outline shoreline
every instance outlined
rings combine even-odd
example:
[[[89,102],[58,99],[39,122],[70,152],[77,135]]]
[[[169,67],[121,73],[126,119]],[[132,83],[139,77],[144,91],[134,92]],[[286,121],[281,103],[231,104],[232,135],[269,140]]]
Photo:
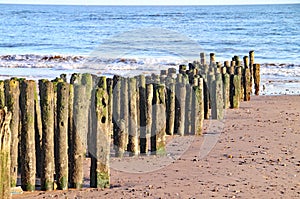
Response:
[[[213,150],[203,159],[198,158],[200,147],[206,135],[196,137],[186,152],[177,160],[173,163],[159,170],[149,173],[135,174],[122,172],[114,170],[111,171],[111,188],[103,190],[99,189],[89,189],[48,192],[42,191],[12,196],[15,198],[75,198],[107,197],[114,198],[139,198],[143,197],[154,198],[173,198],[222,197],[232,197],[252,198],[271,197],[276,198],[280,197],[291,198],[299,196],[300,192],[300,152],[298,148],[300,137],[300,110],[295,107],[300,107],[300,96],[282,96],[251,96],[251,102],[242,102],[239,109],[230,109],[226,110],[225,126]],[[89,176],[89,172],[85,171],[85,176]]]

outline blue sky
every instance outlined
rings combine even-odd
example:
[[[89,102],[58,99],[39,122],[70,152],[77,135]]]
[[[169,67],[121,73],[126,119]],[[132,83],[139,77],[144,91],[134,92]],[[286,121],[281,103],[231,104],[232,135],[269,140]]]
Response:
[[[28,4],[59,4],[82,5],[229,5],[252,4],[273,4],[296,3],[300,3],[300,0],[184,0],[186,1],[180,0],[125,0],[67,0],[63,1],[59,0],[45,0],[41,1],[33,0],[0,0],[0,3],[5,3]]]

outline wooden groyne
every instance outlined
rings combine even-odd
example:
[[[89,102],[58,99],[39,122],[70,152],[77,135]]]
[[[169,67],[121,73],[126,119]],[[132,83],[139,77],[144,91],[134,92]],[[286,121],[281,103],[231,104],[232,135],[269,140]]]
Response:
[[[166,151],[166,136],[202,135],[203,119],[210,119],[223,120],[225,109],[230,108],[239,108],[240,101],[249,101],[254,86],[254,94],[259,95],[260,65],[254,63],[254,52],[250,51],[249,56],[243,57],[243,63],[237,55],[223,64],[217,61],[214,53],[209,54],[209,64],[206,63],[206,57],[204,53],[200,53],[200,61],[195,61],[186,65],[180,65],[178,69],[170,68],[148,76],[141,75],[133,77],[124,77],[116,76],[109,78],[103,76],[99,77],[91,74],[73,74],[68,84],[65,74],[52,81],[46,80],[38,80],[38,89],[36,81],[14,78],[0,82],[0,108],[8,107],[1,112],[2,122],[10,126],[10,131],[6,128],[7,133],[1,129],[1,158],[7,158],[8,150],[10,155],[6,162],[1,160],[0,177],[0,194],[7,198],[7,193],[1,187],[15,187],[17,183],[17,175],[21,175],[21,185],[24,191],[34,191],[38,186],[42,190],[81,188],[83,184],[83,160],[88,157],[91,161],[90,176],[90,187],[105,188],[110,186],[109,156],[113,154],[118,157],[148,154],[164,155]],[[41,184],[35,184],[37,177],[41,179]],[[10,134],[9,139],[2,139]],[[12,117],[9,123],[10,113]]]

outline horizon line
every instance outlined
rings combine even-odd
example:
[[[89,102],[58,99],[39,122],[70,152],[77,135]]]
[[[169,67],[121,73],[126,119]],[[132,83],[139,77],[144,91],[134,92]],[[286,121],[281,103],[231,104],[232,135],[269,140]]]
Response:
[[[117,5],[111,4],[60,4],[34,3],[0,3],[0,5],[43,5],[48,6],[46,5],[53,6],[246,6],[265,5],[296,5],[300,4],[300,3],[267,3],[241,4],[193,4],[169,4],[128,4],[130,5],[122,4]]]

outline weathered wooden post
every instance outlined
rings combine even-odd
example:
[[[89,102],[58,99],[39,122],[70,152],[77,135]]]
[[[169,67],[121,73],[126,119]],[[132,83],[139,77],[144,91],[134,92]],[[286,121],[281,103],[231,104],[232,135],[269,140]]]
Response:
[[[40,101],[43,132],[42,135],[42,147],[43,151],[42,158],[42,164],[41,187],[42,190],[53,190],[54,186],[54,174],[55,170],[54,157],[54,87],[53,83],[47,80],[39,80]]]
[[[58,171],[56,179],[57,179],[58,189],[64,190],[68,189],[68,130],[69,102],[69,98],[70,88],[69,84],[65,82],[60,82],[62,83],[58,83],[57,88],[57,122],[57,134],[58,138],[57,139],[58,143],[57,144],[58,150],[57,159]]]
[[[212,119],[222,120],[224,115],[223,114],[224,105],[223,88],[222,75],[219,73],[218,72],[215,76],[215,80],[213,82],[213,89],[211,90],[212,96]]]
[[[151,137],[152,125],[152,110],[153,92],[153,84],[146,84],[146,138],[149,138]],[[148,139],[147,139],[146,146],[146,154],[149,149]]]
[[[0,108],[4,108],[5,106],[5,85],[3,80],[0,80]]]
[[[229,99],[230,93],[230,76],[227,72],[227,68],[225,67],[222,68],[222,72],[223,88],[223,94],[224,104],[224,108],[226,109],[230,107],[230,97]]]
[[[192,103],[193,110],[192,113],[191,124],[192,122],[191,129],[192,133],[196,135],[200,135],[202,134],[203,116],[203,88],[199,87],[204,85],[203,84],[202,82],[201,83],[199,82],[199,85],[200,86],[193,86]],[[200,78],[201,79],[198,81],[204,81]]]
[[[206,63],[205,57],[205,53],[203,52],[201,52],[200,55],[200,63],[201,65],[205,65]]]
[[[249,60],[248,56],[244,56],[243,58],[244,62],[244,68],[243,79],[244,95],[244,101],[250,101],[251,89],[251,72],[249,66]]]
[[[94,148],[95,153],[92,157],[91,162],[91,187],[100,188],[109,188],[110,184],[110,171],[109,167],[110,145],[110,134],[108,126],[108,106],[107,108],[108,101],[108,97],[106,85],[102,85],[104,86],[97,88],[96,93],[95,99],[96,107],[96,130],[94,133],[95,136],[93,140],[94,142],[95,150]]]
[[[74,173],[73,166],[74,159],[73,156],[74,146],[73,137],[74,131],[73,133],[74,127],[74,119],[73,115],[74,99],[74,89],[73,84],[69,84],[69,93],[68,112],[68,180],[70,183],[71,185],[72,181],[73,171]]]
[[[251,75],[249,76],[251,77],[250,80],[251,86],[250,84],[251,88],[251,94],[252,92],[253,83],[254,75],[253,67],[254,63],[254,51],[249,51],[249,66]]]
[[[175,124],[176,134],[183,135],[184,135],[185,131],[184,126],[185,128],[185,115],[186,89],[185,85],[182,83],[176,83],[176,93],[175,91],[176,97],[176,107]]]
[[[239,108],[240,100],[240,92],[241,94],[240,89],[241,85],[240,76],[238,75],[231,75],[230,78],[230,101],[231,107],[229,108]]]
[[[11,138],[10,125],[11,117],[11,113],[7,111],[7,108],[1,108],[0,111],[0,198],[6,199],[10,199],[11,197],[10,189],[11,187],[11,181],[10,177],[11,177],[10,173],[11,165],[10,156]]]
[[[203,94],[204,110],[204,119],[209,119],[210,115],[209,109],[210,105],[210,99],[209,101],[210,96],[208,83],[208,79],[206,74],[202,74],[203,80]]]
[[[241,83],[239,90],[240,88],[240,101],[243,101],[244,99],[244,88],[243,84],[244,86],[243,75],[243,68],[241,66],[237,66],[236,69],[236,75],[238,75],[240,80],[240,85]]]
[[[128,86],[129,94],[129,134],[128,151],[131,152],[131,155],[137,155],[139,152],[139,139],[138,141],[139,134],[137,130],[137,105],[136,101],[137,95],[137,83],[136,78],[132,77],[133,78],[129,78]]]
[[[10,154],[11,164],[10,171],[11,187],[16,187],[17,182],[18,168],[18,153],[19,135],[20,113],[19,100],[20,96],[19,81],[16,79],[13,79],[9,80],[5,80],[4,84],[3,85],[5,84],[5,105],[6,105],[9,112],[11,112],[12,118],[10,122],[11,138]]]
[[[166,137],[165,139],[166,131],[166,126],[165,122],[166,120],[166,116],[165,111],[166,113],[165,98],[165,89],[164,85],[160,84],[155,84],[154,86],[153,99],[153,105],[152,120],[153,118],[151,137],[151,152],[158,155],[164,155],[165,153],[165,147]]]
[[[83,179],[83,160],[86,154],[85,153],[86,149],[84,143],[86,139],[85,137],[86,135],[86,124],[82,123],[86,120],[82,117],[86,117],[85,110],[85,102],[86,104],[85,95],[85,86],[81,85],[74,85],[74,91],[73,114],[73,128],[72,132],[73,134],[71,137],[73,143],[73,149],[71,154],[72,158],[71,158],[73,162],[70,164],[73,166],[70,181],[70,187],[72,188],[76,188],[78,189],[82,187]]]
[[[26,191],[35,191],[36,169],[35,145],[35,130],[34,123],[35,125],[34,116],[34,95],[35,91],[34,90],[36,82],[32,80],[23,80],[21,84],[20,99],[21,119],[22,123],[21,132],[21,181],[22,189]],[[53,167],[54,169],[54,164]]]
[[[187,66],[185,65],[179,65],[179,73],[181,74],[185,74],[187,69]]]
[[[121,126],[121,81],[120,76],[116,76],[116,74],[113,78],[113,135],[114,141],[113,139],[115,151],[117,157],[122,157],[124,153],[126,141],[124,129],[126,128],[125,125],[123,126]],[[124,119],[123,122],[124,123]]]
[[[253,68],[254,80],[255,91],[255,95],[259,95],[260,78],[260,64],[253,64]]]
[[[36,169],[37,177],[39,177],[40,179],[42,172],[42,137],[43,131],[41,113],[41,109],[39,95],[38,90],[35,86],[35,100],[34,98],[35,106],[35,138],[36,156]],[[37,86],[37,85],[38,84],[34,85]]]
[[[216,64],[215,55],[214,53],[210,53],[210,67],[214,66]]]
[[[129,88],[129,82],[128,78],[122,77],[121,76],[121,81],[120,100],[120,123],[121,133],[122,136],[120,137],[123,139],[123,143],[122,144],[124,147],[123,151],[125,151],[128,149],[129,137]],[[122,124],[123,123],[125,124]]]
[[[140,75],[139,78],[139,94],[140,98],[139,102],[140,118],[140,124],[139,122],[140,130],[140,152],[142,153],[146,153],[147,151],[147,136],[146,132],[147,118],[146,111],[147,113],[147,107],[146,88],[146,80],[144,75]]]
[[[113,115],[113,79],[111,78],[107,78],[106,81],[107,86],[108,102],[108,121],[109,129],[111,130],[109,130],[112,135],[113,133],[113,119],[112,121]]]
[[[185,116],[184,122],[185,120],[184,126],[185,124],[184,131],[185,131],[184,134],[190,134],[191,132],[191,128],[192,106],[192,87],[188,82],[185,86],[186,93],[185,106],[186,107],[183,107],[185,113],[184,118]]]
[[[173,135],[174,133],[175,113],[175,86],[174,82],[172,78],[168,78],[167,81],[167,86],[166,84],[167,92],[167,96],[166,107],[167,112],[166,119],[166,133],[170,135]]]

